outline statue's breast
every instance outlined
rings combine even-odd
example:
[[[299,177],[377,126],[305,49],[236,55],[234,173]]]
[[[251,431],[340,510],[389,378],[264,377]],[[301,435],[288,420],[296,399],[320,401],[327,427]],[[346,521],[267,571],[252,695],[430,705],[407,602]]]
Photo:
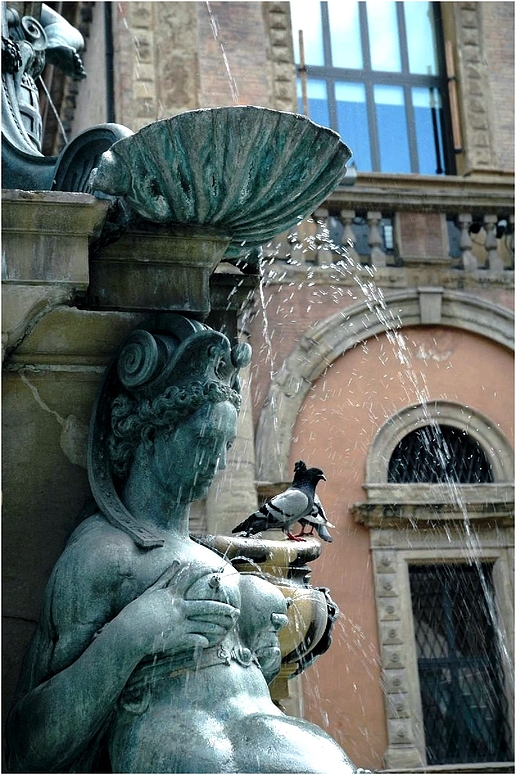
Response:
[[[188,588],[185,594],[185,599],[192,600],[213,600],[226,603],[240,609],[241,605],[240,582],[241,578],[239,573],[229,564],[200,577]]]

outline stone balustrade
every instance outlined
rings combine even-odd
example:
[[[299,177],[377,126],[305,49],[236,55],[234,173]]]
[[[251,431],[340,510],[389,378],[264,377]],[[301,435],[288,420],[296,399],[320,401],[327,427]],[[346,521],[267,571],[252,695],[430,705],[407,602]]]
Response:
[[[470,273],[487,272],[492,277],[514,270],[514,189],[512,177],[503,175],[474,179],[454,177],[432,177],[377,174],[371,177],[359,175],[354,186],[338,188],[310,218],[265,248],[266,255],[294,263],[323,265],[340,260],[339,256],[377,269],[433,266]]]

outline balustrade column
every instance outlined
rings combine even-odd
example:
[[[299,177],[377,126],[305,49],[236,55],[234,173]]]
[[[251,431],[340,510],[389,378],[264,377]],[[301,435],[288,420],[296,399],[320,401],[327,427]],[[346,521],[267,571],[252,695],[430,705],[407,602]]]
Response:
[[[332,259],[328,254],[330,250],[330,244],[328,224],[329,218],[329,212],[327,207],[320,207],[315,212],[313,216],[316,228],[314,239],[314,249],[316,250],[315,261],[318,265]]]
[[[382,249],[383,241],[379,226],[382,216],[380,212],[367,212],[367,220],[369,227],[368,243],[371,248],[371,265],[378,268],[386,267],[386,255]]]
[[[498,252],[498,244],[496,236],[497,215],[484,215],[484,227],[486,231],[485,243],[484,246],[487,253],[486,264],[486,268],[492,271],[498,271],[503,272],[504,266],[503,260]]]
[[[343,226],[342,244],[348,254],[353,261],[359,262],[359,255],[355,248],[356,240],[352,226],[356,213],[354,210],[341,210],[340,215]]]
[[[462,258],[462,267],[464,270],[469,272],[477,270],[478,266],[477,258],[472,252],[472,242],[470,234],[470,229],[472,222],[472,215],[468,213],[464,213],[458,215],[458,222],[461,230],[460,239],[460,247]]]

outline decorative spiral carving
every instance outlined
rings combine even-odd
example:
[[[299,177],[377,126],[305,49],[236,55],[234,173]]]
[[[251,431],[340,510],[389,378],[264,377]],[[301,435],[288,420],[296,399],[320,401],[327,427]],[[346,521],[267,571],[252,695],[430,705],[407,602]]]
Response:
[[[118,376],[123,386],[128,389],[135,389],[148,382],[156,375],[160,367],[160,351],[154,336],[145,330],[138,330],[133,332],[119,355],[117,366]]]
[[[48,44],[47,36],[44,29],[36,19],[30,16],[24,16],[21,21],[21,24],[27,39],[36,51],[42,51],[46,49]]]

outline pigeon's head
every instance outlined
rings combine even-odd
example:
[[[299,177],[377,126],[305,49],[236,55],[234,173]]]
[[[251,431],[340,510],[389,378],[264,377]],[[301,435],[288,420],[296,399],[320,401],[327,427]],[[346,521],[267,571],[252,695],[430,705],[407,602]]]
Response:
[[[312,480],[318,481],[322,480],[326,481],[326,478],[322,470],[318,468],[313,467],[306,470],[306,474],[309,475]]]
[[[326,477],[321,469],[315,467],[307,468],[305,464],[300,460],[295,466],[294,482],[298,483],[307,482],[315,486],[320,480],[326,481]]]

